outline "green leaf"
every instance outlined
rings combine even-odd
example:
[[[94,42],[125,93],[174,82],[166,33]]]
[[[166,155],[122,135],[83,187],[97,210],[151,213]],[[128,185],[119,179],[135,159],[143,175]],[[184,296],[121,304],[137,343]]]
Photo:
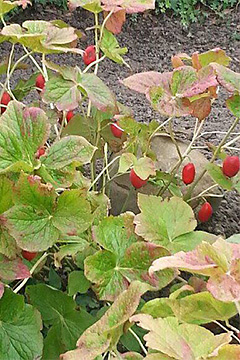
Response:
[[[53,217],[53,225],[61,231],[63,235],[76,235],[81,233],[88,229],[92,223],[93,219],[91,212],[91,208],[89,202],[85,198],[80,190],[74,189],[75,190],[66,191],[61,194],[59,198],[56,210]]]
[[[25,21],[21,26],[17,24],[12,24],[4,27],[2,31],[2,35],[7,36],[9,41],[13,43],[19,43],[26,46],[35,52],[45,53],[46,54],[51,53],[72,52],[80,54],[84,52],[81,50],[73,47],[72,43],[79,38],[78,37],[73,27],[60,28],[54,25],[53,23],[41,20],[31,20],[29,21]]]
[[[94,13],[98,13],[102,11],[101,2],[100,0],[70,0],[69,2],[69,6],[71,10],[73,10],[77,8],[77,7],[81,7],[85,9]]]
[[[61,360],[94,360],[96,356],[100,355],[108,349],[115,346],[123,332],[123,327],[130,317],[137,309],[141,296],[145,292],[149,289],[148,285],[136,281],[132,283],[128,289],[122,292],[113,304],[102,317],[102,318],[84,332],[84,333],[78,340],[76,350],[68,352],[62,355]]]
[[[166,199],[162,202],[160,197],[140,194],[138,196],[138,205],[141,211],[141,213],[135,216],[134,222],[136,226],[135,230],[136,234],[142,237],[146,240],[162,246],[168,247],[168,246],[172,247],[172,242],[181,235],[188,233],[194,230],[197,224],[191,207],[181,199],[177,197],[170,198],[170,200]]]
[[[138,159],[133,168],[135,172],[140,178],[144,180],[148,179],[149,176],[153,176],[156,174],[155,165],[153,161],[149,158],[148,157],[145,157]]]
[[[4,255],[10,259],[15,258],[20,252],[20,250],[17,245],[15,240],[9,233],[8,229],[3,225],[1,225],[0,228],[0,253]]]
[[[51,358],[51,360],[58,360],[61,351],[67,351],[75,348],[76,341],[80,334],[82,334],[86,328],[93,324],[94,320],[91,315],[82,310],[77,312],[75,303],[72,298],[62,292],[43,284],[39,284],[32,286],[27,286],[26,292],[29,297],[31,304],[39,310],[43,320],[46,325],[52,325],[44,343],[44,359],[50,359],[49,355],[54,349],[58,356],[57,358]],[[51,340],[50,343],[48,336]]]
[[[57,267],[61,267],[61,262],[63,258],[67,256],[71,256],[74,257],[78,252],[82,252],[88,248],[89,247],[89,243],[86,240],[82,239],[78,239],[76,242],[71,244],[62,246],[58,252],[54,255],[55,262],[55,266]],[[67,242],[67,240],[65,239],[63,240]]]
[[[13,206],[13,184],[9,179],[4,176],[0,176],[0,214],[4,213],[7,210],[12,206]]]
[[[78,84],[73,81],[68,79],[64,79],[61,75],[55,75],[48,80],[45,85],[43,97],[43,101],[50,103],[54,103],[59,111],[66,111],[73,110],[78,107],[81,100],[81,94],[78,88]]]
[[[116,98],[110,90],[101,79],[94,74],[87,73],[83,73],[85,74],[82,74],[79,82],[79,86],[86,92],[88,97],[97,108],[98,109],[105,112],[108,111],[113,111],[117,110]]]
[[[209,360],[238,360],[240,356],[240,346],[238,345],[225,345],[225,346],[219,349],[218,355],[212,357],[211,356]]]
[[[232,93],[237,92],[239,93],[240,91],[240,74],[235,72],[224,66],[214,63],[211,64],[211,65],[215,71],[216,72],[218,81],[220,84],[221,85],[226,88],[226,90]]]
[[[174,316],[174,314],[170,306],[170,303],[169,298],[158,298],[149,301],[145,303],[141,310],[141,313],[150,315],[154,318],[163,318],[171,316]]]
[[[227,190],[231,190],[233,186],[232,181],[226,177],[223,173],[221,168],[215,164],[213,164],[209,163],[206,167],[208,171],[208,172],[214,181],[223,188]]]
[[[128,51],[126,47],[124,48],[120,48],[119,44],[115,36],[109,31],[105,29],[104,28],[103,35],[100,45],[100,49],[102,50],[106,57],[117,63],[122,64],[124,63],[124,58],[123,60],[122,55],[125,55]]]
[[[225,240],[228,242],[233,243],[240,244],[240,234],[235,234],[230,237]]]
[[[10,234],[14,237],[19,247],[23,249],[31,252],[35,252],[47,250],[50,247],[58,240],[59,236],[59,230],[54,227],[53,222],[52,216],[45,208],[44,210],[40,207],[38,212],[33,206],[16,205],[5,213],[4,216],[6,217],[7,221],[6,225],[9,230]]]
[[[43,146],[49,135],[49,126],[47,123],[47,118],[43,110],[36,108],[24,108],[23,104],[12,100],[9,104],[7,109],[1,117],[0,130],[0,173],[5,173],[11,171],[17,172],[21,170],[32,171],[37,166],[38,162],[35,157],[35,154],[39,147]]]
[[[21,172],[19,179],[15,187],[14,196],[14,201],[16,205],[24,205],[33,207],[35,209],[46,209],[50,213],[52,212],[54,207],[57,196],[53,187],[49,184],[43,184],[40,177],[32,175],[28,175]]]
[[[199,325],[209,323],[216,320],[225,321],[232,317],[236,315],[237,311],[234,303],[223,302],[216,299],[208,292],[200,292],[202,293],[193,294],[185,297],[181,299],[177,299],[173,300],[169,299],[168,304],[171,308],[177,318],[182,322],[197,324]]]
[[[234,95],[227,99],[226,103],[228,108],[232,113],[235,117],[240,118],[240,95]]]
[[[208,65],[213,62],[221,65],[228,66],[231,60],[231,58],[226,55],[225,51],[219,48],[216,48],[200,54],[198,54],[198,59],[202,67],[204,67]]]
[[[71,297],[72,296],[78,293],[78,292],[82,294],[86,293],[88,290],[91,284],[86,278],[83,271],[74,271],[69,274],[68,283],[68,293]]]
[[[15,97],[18,101],[20,101],[32,90],[36,88],[36,79],[39,74],[40,73],[34,73],[28,80],[20,79],[15,87],[12,91]]]
[[[60,290],[62,287],[62,283],[61,278],[53,268],[54,267],[50,267],[49,274],[49,284],[50,286]]]
[[[174,253],[181,251],[187,251],[194,250],[196,247],[198,245],[204,241],[210,243],[210,244],[214,243],[217,239],[217,236],[203,231],[193,231],[188,233],[178,236],[180,237],[175,238],[173,242],[168,246],[169,250]]]
[[[68,124],[64,128],[62,132],[61,137],[64,137],[70,135],[76,135],[84,137],[86,139],[92,144],[94,143],[97,130],[97,123],[94,119],[90,117],[86,117],[79,114],[75,114],[74,116]]]
[[[6,360],[31,360],[41,357],[43,344],[42,336],[40,331],[42,327],[40,315],[36,309],[24,302],[24,297],[13,293],[10,289],[6,289],[4,294],[0,301],[0,336],[1,340],[0,345],[0,358]]]
[[[149,277],[148,270],[153,260],[168,254],[167,250],[156,245],[143,242],[138,240],[134,233],[133,221],[133,217],[131,213],[127,213],[116,217],[110,217],[103,220],[93,231],[94,235],[94,239],[104,250],[99,251],[85,260],[85,274],[88,279],[95,284],[94,288],[100,299],[109,300],[114,300],[123,290],[127,288],[132,281],[136,280],[145,281],[154,288],[158,289],[167,285],[174,277],[174,273],[170,272],[160,273],[154,278]]]
[[[130,153],[123,153],[120,158],[119,161],[119,166],[118,173],[126,173],[126,172],[133,164],[137,162],[137,160],[134,154]]]
[[[13,9],[18,6],[24,6],[24,2],[22,1],[8,1],[0,0],[0,17],[1,17],[12,10]]]
[[[190,360],[205,358],[205,359],[219,349],[231,341],[231,335],[223,333],[223,334],[214,336],[211,332],[204,328],[197,325],[189,324],[179,324],[178,320],[172,317],[153,319],[150,315],[140,314],[132,317],[131,321],[137,322],[139,326],[150,331],[144,337],[147,346],[152,349],[160,352],[176,359],[182,359],[186,358]]]
[[[178,69],[176,69],[173,73],[172,79],[171,90],[174,96],[182,94],[184,94],[186,90],[188,90],[197,80],[197,73],[195,69],[193,67],[189,66],[185,66]]]
[[[55,170],[59,170],[73,163],[77,166],[89,163],[91,160],[97,147],[92,146],[86,139],[80,136],[76,136],[72,135],[73,136],[68,136],[63,138],[59,141],[55,142],[47,151],[45,156],[41,159],[44,166],[48,169]]]

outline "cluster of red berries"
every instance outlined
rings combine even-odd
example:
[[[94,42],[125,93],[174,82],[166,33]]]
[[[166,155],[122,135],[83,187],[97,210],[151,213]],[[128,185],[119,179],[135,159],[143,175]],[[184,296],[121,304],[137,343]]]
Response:
[[[234,177],[239,172],[240,166],[240,160],[238,156],[227,156],[223,163],[222,170],[223,174],[228,177]],[[196,172],[195,167],[193,163],[187,163],[189,164],[185,165],[182,171],[182,180],[186,185],[190,184],[194,181]],[[205,202],[200,209],[198,213],[198,217],[201,222],[205,222],[209,220],[212,215],[213,211],[211,204],[207,202]]]

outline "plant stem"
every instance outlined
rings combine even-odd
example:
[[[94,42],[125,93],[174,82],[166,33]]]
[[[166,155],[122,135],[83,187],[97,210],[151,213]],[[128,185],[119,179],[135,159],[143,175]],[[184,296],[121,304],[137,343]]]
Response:
[[[35,59],[23,44],[23,48],[26,53],[37,68],[41,74],[45,77],[44,71],[43,70],[40,65],[39,65]]]
[[[230,332],[229,329],[228,329],[223,325],[219,322],[217,321],[212,321],[226,332],[228,333]],[[240,339],[233,333],[230,335],[236,340],[237,340],[238,343],[240,343]]]
[[[149,149],[151,141],[155,134],[162,128],[170,121],[172,120],[172,117],[169,118],[158,126],[153,132],[150,136],[148,140],[147,149]]]
[[[104,54],[102,57],[88,65],[84,70],[83,73],[89,72],[88,71],[88,70],[97,64],[98,64],[103,61],[106,57]]]
[[[240,118],[236,118],[229,129],[225,136],[223,138],[214,152],[212,157],[210,161],[210,163],[213,163],[217,157],[218,154],[224,144],[228,138],[231,134],[234,129],[237,125],[240,119]],[[207,169],[204,169],[202,172],[192,185],[190,186],[188,191],[184,197],[184,199],[186,202],[189,198],[192,192],[196,186],[203,177],[207,172]]]
[[[98,181],[104,173],[106,170],[107,169],[116,161],[121,157],[119,156],[117,156],[117,157],[113,159],[109,164],[108,162],[108,165],[103,168],[105,169],[103,169],[92,183],[89,188],[88,190],[89,192]]]
[[[203,191],[198,195],[187,200],[187,202],[191,202],[191,201],[199,198],[204,195],[206,196],[205,194],[209,191],[219,186],[218,184],[215,184],[209,187]]]
[[[50,253],[45,252],[38,260],[33,266],[30,271],[31,276],[37,268],[41,263],[49,254]],[[30,278],[27,278],[23,280],[19,285],[19,286],[12,291],[15,293],[17,293],[22,289],[29,279]]]
[[[7,26],[7,25],[4,19],[4,16],[2,14],[1,18],[2,24],[3,22],[4,27]]]
[[[129,332],[133,335],[138,342],[145,355],[149,354],[148,353],[148,352],[143,344],[141,340],[135,332],[130,328],[129,327]]]

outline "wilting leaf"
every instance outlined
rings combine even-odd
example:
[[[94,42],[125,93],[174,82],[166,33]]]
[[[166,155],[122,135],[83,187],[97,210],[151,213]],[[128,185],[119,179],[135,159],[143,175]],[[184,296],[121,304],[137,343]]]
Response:
[[[24,297],[13,293],[10,289],[5,289],[5,292],[3,296],[0,300],[0,336],[1,340],[0,349],[0,358],[6,360],[32,360],[41,357],[43,345],[43,339],[40,331],[42,327],[41,318],[39,312],[31,306],[24,303]]]
[[[96,356],[100,355],[108,349],[115,346],[123,332],[123,326],[137,309],[141,296],[145,292],[149,289],[148,285],[137,281],[132,283],[128,289],[122,292],[109,309],[102,317],[101,319],[85,331],[84,333],[79,339],[77,343],[77,349],[61,355],[61,360],[94,360]]]
[[[131,321],[137,322],[144,329],[149,330],[148,334],[144,336],[148,347],[152,349],[157,350],[175,359],[187,359],[192,360],[206,358],[212,354],[216,353],[222,347],[231,341],[231,334],[223,334],[214,336],[211,332],[204,328],[197,325],[189,324],[180,324],[176,318],[170,317],[162,319],[161,318],[153,319],[150,315],[140,314],[132,317]]]
[[[0,128],[0,173],[5,173],[11,171],[17,172],[21,170],[29,171],[33,171],[34,167],[37,166],[35,155],[39,147],[43,146],[49,134],[49,126],[47,123],[47,118],[43,110],[34,107],[28,108],[24,108],[23,104],[12,100],[9,104],[7,109],[1,117]]]
[[[209,360],[238,360],[240,357],[240,346],[238,345],[229,345],[229,344],[219,349],[218,355],[213,357],[210,357]]]
[[[126,10],[119,10],[111,15],[109,19],[107,20],[106,25],[106,29],[110,31],[110,32],[114,34],[118,34],[121,33],[123,24],[125,23],[126,19]],[[104,18],[106,18],[109,14],[109,12],[105,11],[104,11]]]
[[[94,320],[92,316],[83,310],[77,311],[75,302],[72,298],[62,292],[43,284],[39,284],[34,286],[28,286],[26,292],[32,305],[40,311],[44,323],[51,327],[44,342],[44,349],[43,358],[45,359],[58,360],[61,352],[71,350],[75,348],[77,339],[84,331],[88,327],[93,324]],[[56,352],[57,357],[52,357],[53,352]]]
[[[133,14],[132,13],[144,12],[145,10],[154,9],[155,7],[155,0],[123,0],[119,2],[115,3],[111,0],[102,0],[103,8],[105,11],[109,11],[113,10],[115,12],[119,11],[121,9],[125,9],[127,13]]]

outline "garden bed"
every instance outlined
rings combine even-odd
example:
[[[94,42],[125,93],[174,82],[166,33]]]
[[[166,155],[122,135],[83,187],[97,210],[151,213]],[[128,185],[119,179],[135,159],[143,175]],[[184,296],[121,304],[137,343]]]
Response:
[[[131,91],[120,84],[119,80],[138,72],[154,70],[162,72],[168,70],[171,56],[179,52],[193,53],[195,51],[203,52],[209,49],[219,47],[225,50],[232,59],[231,68],[238,72],[240,67],[240,43],[239,39],[240,29],[240,6],[225,15],[224,19],[217,18],[210,16],[204,24],[197,23],[190,26],[187,30],[183,28],[179,21],[164,15],[157,16],[152,13],[146,13],[137,17],[137,21],[133,19],[126,22],[121,33],[118,37],[120,45],[125,46],[129,49],[126,59],[133,71],[124,66],[120,66],[107,59],[100,65],[99,75],[109,86],[117,96],[118,100],[132,109],[137,120],[141,122],[148,122],[153,119],[162,120],[161,115],[152,109],[144,96]],[[240,208],[239,195],[235,192],[228,192],[224,198],[218,210],[207,224],[201,225],[201,229],[217,234],[223,234],[227,237],[240,232],[240,222],[239,218]],[[93,15],[86,11],[78,9],[73,13],[61,11],[51,7],[43,7],[38,5],[27,9],[11,21],[21,23],[25,20],[38,19],[50,20],[55,19],[62,19],[74,27],[84,30],[92,24]],[[205,132],[224,131],[228,130],[233,118],[223,101],[225,94],[221,93],[218,100],[214,103],[211,113],[206,122],[203,129]],[[194,119],[190,118],[189,122],[176,119],[175,123],[179,129],[186,133],[180,135],[187,139],[191,134],[191,130],[194,125]],[[54,57],[55,62],[67,64],[71,66],[79,65],[79,56],[60,54]],[[208,142],[219,142],[223,134],[205,134],[198,145],[203,146]],[[87,31],[85,40],[81,42],[83,48],[92,42],[93,31]],[[9,52],[10,44],[4,43],[1,47],[2,57]],[[13,82],[19,78],[19,71],[13,77]],[[240,126],[234,131],[239,132]],[[31,69],[24,73],[31,73]],[[27,98],[31,101],[31,95]]]

